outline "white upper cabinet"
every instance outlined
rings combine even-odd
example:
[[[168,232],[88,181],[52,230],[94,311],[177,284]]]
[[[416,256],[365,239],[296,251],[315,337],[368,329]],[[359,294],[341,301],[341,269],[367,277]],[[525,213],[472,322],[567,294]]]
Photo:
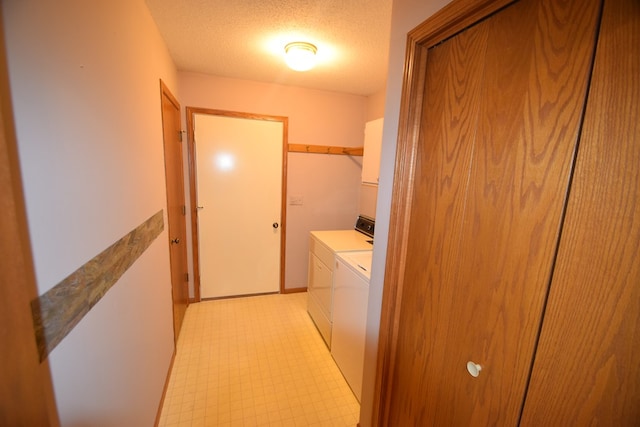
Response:
[[[365,128],[364,148],[362,174],[362,183],[373,184],[378,184],[381,152],[382,137],[383,121],[383,117],[366,123]]]

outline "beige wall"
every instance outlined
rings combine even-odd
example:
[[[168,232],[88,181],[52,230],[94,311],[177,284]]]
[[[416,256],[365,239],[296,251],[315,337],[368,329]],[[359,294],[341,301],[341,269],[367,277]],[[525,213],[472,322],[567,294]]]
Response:
[[[200,107],[289,117],[289,143],[356,147],[364,144],[364,124],[366,120],[368,101],[367,97],[306,89],[296,87],[181,72],[179,76],[180,98],[182,106]],[[307,282],[308,246],[308,236],[310,230],[353,228],[358,211],[361,165],[361,157],[298,153],[290,153],[288,157],[287,200],[292,196],[303,197],[303,206],[287,206],[287,229],[285,285],[287,289],[305,287]]]
[[[44,293],[93,257],[166,206],[159,83],[161,77],[177,95],[177,73],[143,0],[100,0],[91,2],[74,0],[4,0],[3,5],[9,70],[30,233],[39,293]],[[172,316],[167,236],[165,231],[55,349],[49,356],[57,402],[62,423],[66,426],[153,426],[173,350]]]
[[[449,0],[393,0],[390,52],[384,115],[383,142],[376,214],[376,236],[374,248],[372,272],[369,291],[369,300],[365,354],[360,426],[367,427],[371,426],[371,416],[377,357],[377,352],[385,261],[387,248],[392,188],[402,86],[407,33],[449,2]]]
[[[384,88],[379,91],[373,94],[368,97],[366,119],[366,121],[371,121],[379,118],[384,117],[385,107],[386,92],[386,88]]]

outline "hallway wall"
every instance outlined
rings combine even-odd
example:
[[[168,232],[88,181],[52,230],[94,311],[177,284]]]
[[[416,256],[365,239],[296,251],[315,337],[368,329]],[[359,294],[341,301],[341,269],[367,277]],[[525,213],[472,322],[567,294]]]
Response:
[[[49,355],[56,397],[62,426],[153,426],[173,351],[172,316],[166,217],[166,203],[159,81],[160,77],[177,96],[177,72],[143,0],[98,0],[89,2],[80,0],[4,0],[3,5],[9,70],[29,226],[39,294],[46,292],[86,262],[160,210],[164,211],[165,229],[148,249]]]
[[[363,381],[363,392],[361,404],[360,427],[371,427],[374,392],[383,287],[389,227],[393,181],[395,169],[395,159],[404,69],[407,33],[450,2],[450,0],[393,0],[388,76],[386,93],[380,173],[376,211],[376,236],[373,257],[373,264],[370,281]]]

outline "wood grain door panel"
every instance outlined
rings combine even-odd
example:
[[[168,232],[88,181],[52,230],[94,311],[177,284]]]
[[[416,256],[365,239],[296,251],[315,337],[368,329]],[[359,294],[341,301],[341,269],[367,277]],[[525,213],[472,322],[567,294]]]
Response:
[[[520,414],[552,268],[589,79],[599,8],[597,3],[538,1],[523,0],[428,50],[422,124],[414,177],[414,188],[395,357],[390,397],[388,425],[516,425]],[[477,362],[484,368],[477,379],[466,373],[467,360]]]
[[[640,48],[640,2],[633,0],[605,1],[594,71],[577,161],[550,294],[522,421],[522,426],[573,425],[637,426],[640,422],[640,229]]]
[[[473,137],[477,123],[477,106],[480,95],[481,74],[475,71],[482,68],[482,56],[486,43],[486,28],[474,28],[428,53],[429,66],[426,77],[426,88],[423,110],[431,112],[424,116],[416,161],[414,191],[409,240],[407,249],[408,257],[405,272],[405,285],[400,323],[403,333],[399,337],[391,398],[392,414],[389,425],[426,425],[429,415],[435,411],[436,396],[430,396],[436,387],[439,393],[447,393],[448,389],[439,386],[440,375],[435,364],[425,363],[441,355],[440,345],[446,338],[453,302],[450,291],[455,257],[451,250],[458,247],[473,146]],[[456,57],[457,64],[451,65],[450,57]],[[452,93],[460,96],[447,96]]]
[[[180,117],[180,107],[178,102],[161,80],[161,95],[162,115],[167,196],[167,208],[169,248],[171,274],[174,333],[175,342],[177,342],[189,300],[188,292],[186,238],[186,227],[183,162],[182,151]]]
[[[485,425],[516,425],[525,392],[552,270],[587,90],[595,41],[599,8],[593,1],[589,8],[578,2],[550,2],[521,2],[495,17],[487,49],[483,95],[458,261],[454,300],[458,302],[459,319],[467,320],[467,324],[460,322],[445,362],[455,368],[454,381],[470,394],[460,398],[475,402],[467,420],[455,404],[448,418]],[[477,378],[472,377],[463,369],[469,359],[483,366],[483,373]]]

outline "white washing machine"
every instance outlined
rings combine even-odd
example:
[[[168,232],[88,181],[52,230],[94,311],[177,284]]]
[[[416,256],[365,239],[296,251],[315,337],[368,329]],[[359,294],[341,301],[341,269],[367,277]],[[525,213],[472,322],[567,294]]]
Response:
[[[367,250],[371,252],[373,247],[374,220],[360,215],[356,223],[355,230],[334,230],[314,231],[310,232],[310,243],[308,281],[308,312],[328,347],[331,348],[331,340],[333,317],[333,300],[334,280],[333,276],[336,254],[346,252]]]
[[[363,252],[346,252],[337,254],[334,275],[334,290],[333,323],[331,345],[331,354],[359,402],[361,398],[366,329],[370,274],[372,259],[372,250]]]

